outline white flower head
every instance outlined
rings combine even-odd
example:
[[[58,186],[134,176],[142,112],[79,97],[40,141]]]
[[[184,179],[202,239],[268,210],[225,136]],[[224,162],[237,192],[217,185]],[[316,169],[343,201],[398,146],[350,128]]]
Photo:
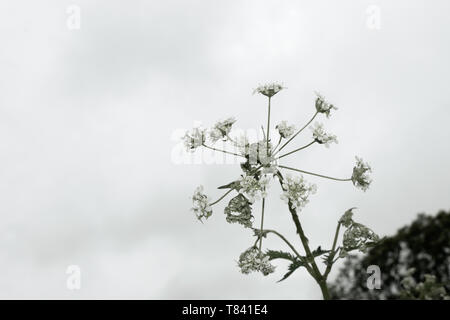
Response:
[[[351,179],[354,185],[365,191],[368,189],[372,181],[368,174],[368,172],[372,172],[372,170],[369,164],[365,162],[360,158],[355,156],[356,160],[356,164],[354,168],[353,169],[353,173]]]
[[[213,143],[221,139],[225,139],[227,137],[231,130],[232,126],[236,121],[236,119],[232,117],[228,118],[223,121],[218,121],[211,129],[209,133],[210,138]]]
[[[193,206],[191,210],[194,212],[199,220],[202,221],[202,218],[206,218],[205,219],[209,218],[212,214],[212,209],[209,205],[210,199],[208,196],[203,193],[203,186],[198,186],[200,187],[197,187],[192,198]]]
[[[298,176],[292,177],[291,175],[287,175],[283,182],[283,187],[284,191],[282,195],[281,194],[281,199],[288,203],[290,202],[294,209],[300,209],[304,207],[308,203],[308,199],[309,195],[313,194],[318,190],[314,184],[309,184],[304,180],[303,176]]]
[[[320,144],[324,144],[327,149],[331,143],[338,143],[337,138],[336,136],[325,132],[323,126],[323,124],[315,122],[314,126],[310,127],[313,133],[313,137],[316,142]]]
[[[188,130],[186,133],[183,137],[184,143],[185,146],[188,151],[194,151],[197,147],[202,146],[206,139],[205,134],[205,130],[199,127],[195,128],[194,128],[189,132]]]
[[[271,97],[276,94],[280,91],[285,88],[282,84],[274,83],[269,83],[267,84],[258,86],[255,90],[254,88],[254,93],[259,93],[264,95],[270,98]]]
[[[276,127],[279,133],[282,138],[288,138],[294,134],[295,130],[295,126],[293,125],[288,125],[286,121],[281,121]]]
[[[262,253],[259,249],[255,247],[251,247],[242,253],[239,258],[238,265],[241,270],[242,274],[248,274],[251,272],[261,272],[265,276],[275,271],[275,266],[272,265],[269,260],[269,256]]]
[[[271,179],[265,176],[264,176],[257,179],[253,176],[244,176],[240,181],[240,188],[239,192],[245,195],[250,202],[253,203],[257,200],[267,197],[267,191],[268,185]]]
[[[338,108],[331,104],[326,101],[324,97],[320,94],[316,92],[316,98],[315,105],[317,112],[322,113],[324,113],[327,117],[327,119],[330,115],[330,111],[333,109],[337,110]]]

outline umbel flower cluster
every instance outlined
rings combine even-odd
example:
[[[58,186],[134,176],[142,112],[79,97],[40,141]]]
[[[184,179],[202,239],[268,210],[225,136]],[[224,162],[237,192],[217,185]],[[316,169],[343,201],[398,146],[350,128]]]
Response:
[[[353,208],[346,211],[338,222],[332,245],[329,250],[324,250],[320,247],[315,250],[310,248],[298,214],[308,204],[310,196],[317,192],[317,186],[306,181],[304,175],[308,175],[336,181],[349,182],[366,192],[371,183],[370,175],[371,167],[360,158],[356,156],[356,163],[348,177],[338,178],[284,165],[280,163],[285,157],[292,155],[314,145],[323,145],[327,147],[338,141],[336,136],[326,132],[322,123],[311,124],[319,115],[325,115],[328,119],[337,108],[318,93],[315,100],[315,112],[308,122],[298,129],[294,124],[282,121],[275,126],[276,139],[271,134],[271,104],[273,97],[286,87],[276,82],[259,86],[253,91],[267,97],[267,125],[261,127],[263,139],[251,142],[245,136],[235,137],[231,133],[236,120],[232,117],[219,121],[208,129],[198,127],[186,132],[183,138],[185,147],[191,153],[201,147],[232,155],[243,160],[240,165],[243,174],[217,189],[226,190],[216,201],[212,201],[204,192],[203,186],[199,186],[192,197],[193,206],[192,211],[201,222],[213,216],[213,207],[234,192],[224,210],[227,222],[241,225],[254,231],[255,241],[253,245],[239,256],[238,265],[242,273],[259,272],[266,276],[274,272],[275,268],[270,261],[277,259],[284,259],[290,261],[288,271],[280,281],[290,276],[296,269],[303,267],[318,283],[325,299],[330,298],[326,281],[333,265],[339,258],[343,258],[351,251],[358,250],[362,252],[375,245],[380,239],[372,230],[353,220]],[[267,195],[272,183],[280,184],[280,197],[287,205],[287,211],[294,223],[302,248],[298,249],[279,232],[271,229],[264,229],[265,206]],[[277,235],[292,251],[290,252],[262,249],[263,239],[269,234]],[[309,143],[289,151],[283,151],[307,126],[311,129],[312,135]],[[254,226],[255,219],[254,210],[257,202],[260,202],[261,214],[259,227]],[[346,228],[342,238],[342,245],[337,244],[341,227]],[[229,147],[219,149],[214,145],[219,141],[227,143]],[[325,270],[321,271],[316,260],[320,256],[325,266]]]

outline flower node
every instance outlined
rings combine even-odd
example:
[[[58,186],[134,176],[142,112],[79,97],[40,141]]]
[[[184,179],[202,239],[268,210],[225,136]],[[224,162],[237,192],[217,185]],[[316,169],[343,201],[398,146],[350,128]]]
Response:
[[[288,175],[284,180],[282,185],[284,190],[283,194],[281,195],[281,199],[285,201],[286,203],[291,204],[292,208],[296,209],[300,209],[304,207],[308,203],[308,199],[309,195],[314,194],[318,188],[313,184],[309,184],[304,180],[303,176],[295,177]]]
[[[255,247],[251,247],[242,253],[239,258],[238,265],[241,270],[242,274],[248,274],[251,272],[261,272],[265,276],[266,276],[275,271],[275,267],[269,261],[269,256],[259,251],[259,249]]]
[[[203,218],[207,219],[208,218],[212,215],[212,209],[209,205],[210,198],[206,195],[203,192],[203,186],[200,186],[195,189],[193,197],[192,195],[193,206],[191,210],[194,212],[199,220],[202,221]]]
[[[254,89],[254,93],[259,93],[266,96],[270,98],[271,97],[278,93],[280,91],[285,88],[281,84],[275,83],[268,83],[270,84],[261,85]]]
[[[364,161],[360,158],[356,157],[356,159],[357,163],[353,169],[353,173],[351,179],[354,185],[365,191],[368,189],[372,181],[368,174],[366,173],[371,172],[372,172],[372,170],[368,163],[362,162]]]

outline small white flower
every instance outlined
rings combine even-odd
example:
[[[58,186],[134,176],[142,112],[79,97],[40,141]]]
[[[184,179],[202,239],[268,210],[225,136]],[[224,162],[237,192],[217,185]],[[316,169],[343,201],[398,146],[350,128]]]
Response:
[[[315,126],[310,127],[313,133],[313,137],[316,142],[320,144],[324,144],[327,148],[329,147],[330,143],[338,143],[337,138],[335,135],[329,134],[325,132],[322,124],[317,122],[313,125]]]
[[[317,96],[315,103],[316,108],[317,112],[326,114],[327,118],[330,116],[330,111],[333,109],[337,110],[338,108],[331,104],[326,101],[324,97],[320,94],[316,92],[316,96]]]
[[[357,157],[355,157],[357,162],[354,168],[353,169],[353,173],[351,179],[354,185],[360,188],[364,191],[366,191],[369,187],[372,181],[367,173],[372,171],[372,170],[368,163],[364,162],[361,158]]]
[[[280,91],[285,88],[283,85],[276,83],[269,83],[267,84],[258,86],[255,90],[254,88],[254,93],[259,93],[264,95],[268,97],[271,97],[276,94]]]
[[[268,185],[271,179],[263,175],[259,180],[252,176],[244,176],[240,182],[241,189],[238,191],[243,194],[244,194],[251,203],[255,202],[255,200],[258,200],[267,196],[267,191]]]
[[[201,222],[202,218],[208,219],[212,214],[212,209],[209,205],[210,199],[208,196],[203,193],[203,186],[198,186],[200,187],[197,187],[192,198],[193,206],[191,210],[196,214],[197,217]]]
[[[194,151],[197,147],[202,146],[205,141],[205,130],[201,128],[194,128],[189,132],[188,130],[186,133],[183,137],[184,143],[185,146],[188,151]]]
[[[295,130],[295,126],[293,125],[289,126],[286,121],[281,121],[276,127],[279,133],[282,138],[288,138],[294,134]]]
[[[238,265],[242,273],[247,274],[253,271],[256,272],[261,272],[265,276],[275,271],[275,266],[271,265],[269,260],[269,256],[266,255],[259,251],[259,249],[255,247],[251,247],[242,253],[239,258]]]
[[[225,139],[228,135],[231,130],[232,126],[236,121],[235,118],[231,117],[230,118],[223,120],[225,121],[220,121],[216,123],[210,131],[209,134],[210,138],[213,143],[221,139]]]
[[[304,207],[308,203],[308,199],[309,195],[314,194],[318,188],[313,184],[308,184],[303,178],[303,176],[297,176],[293,177],[289,175],[283,180],[283,187],[284,191],[282,195],[281,194],[281,199],[288,203],[290,202],[294,209],[300,209]]]

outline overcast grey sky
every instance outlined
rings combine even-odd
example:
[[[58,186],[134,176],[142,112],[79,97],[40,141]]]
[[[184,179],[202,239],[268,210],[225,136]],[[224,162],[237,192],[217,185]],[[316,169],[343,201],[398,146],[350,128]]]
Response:
[[[285,119],[302,126],[314,112],[314,91],[320,91],[340,109],[329,119],[321,118],[327,129],[337,135],[340,143],[328,149],[319,146],[286,160],[285,164],[336,176],[349,175],[357,154],[373,166],[373,186],[366,194],[350,185],[308,178],[318,186],[318,192],[300,215],[312,245],[330,246],[336,221],[346,209],[357,206],[356,218],[382,235],[390,235],[421,212],[433,213],[449,208],[450,154],[448,149],[450,105],[448,90],[450,74],[450,3],[444,0],[306,1],[73,1],[9,1],[0,2],[0,272],[0,298],[157,298],[287,299],[320,298],[320,290],[302,269],[285,282],[275,283],[284,273],[286,265],[279,263],[276,273],[266,277],[240,274],[235,262],[241,252],[252,244],[251,232],[225,222],[222,204],[205,224],[199,224],[189,210],[192,191],[201,183],[214,199],[222,194],[215,188],[239,176],[239,165],[178,164],[172,160],[177,143],[172,137],[200,120],[206,127],[223,117],[236,116],[239,129],[258,129],[265,121],[265,97],[252,95],[253,87],[269,81],[281,81],[289,88],[273,98],[273,124]],[[267,203],[266,226],[278,229],[298,245],[294,227],[284,204],[279,198],[279,186],[273,185]],[[70,265],[81,266],[81,290],[66,289],[66,268]],[[81,9],[81,29],[72,30],[67,27],[68,6],[75,5]],[[372,4],[380,9],[380,29],[369,28],[367,8]],[[277,239],[268,239],[268,248],[285,249]],[[304,135],[294,144],[300,146],[309,138]]]

